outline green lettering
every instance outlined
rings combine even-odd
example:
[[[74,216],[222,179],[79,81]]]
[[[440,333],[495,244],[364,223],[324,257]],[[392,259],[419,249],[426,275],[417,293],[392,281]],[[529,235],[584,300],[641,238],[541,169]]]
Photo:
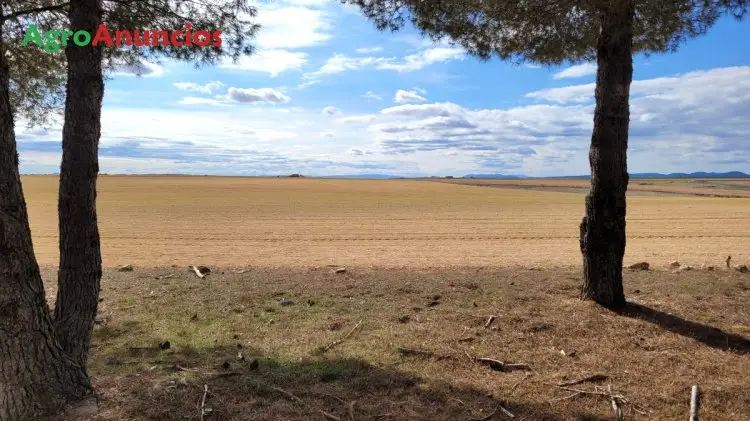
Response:
[[[91,41],[91,36],[88,32],[83,30],[78,30],[73,36],[73,40],[76,46],[82,47],[88,45]],[[79,39],[83,37],[83,40]]]
[[[29,42],[33,42],[39,46],[43,46],[43,42],[41,34],[40,34],[37,26],[32,24],[28,26],[26,33],[22,42],[20,46],[26,46]]]
[[[60,34],[59,31],[54,31],[50,30],[50,31],[45,32],[44,37],[45,38],[44,51],[50,53],[54,53],[60,50],[59,37]]]
[[[63,47],[67,47],[68,39],[74,34],[73,32],[68,30],[64,30],[63,32],[62,30],[62,38],[61,43]]]

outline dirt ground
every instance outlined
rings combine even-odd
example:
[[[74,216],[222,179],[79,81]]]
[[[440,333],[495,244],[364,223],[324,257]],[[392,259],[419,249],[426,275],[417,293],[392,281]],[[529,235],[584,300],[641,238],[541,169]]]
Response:
[[[89,370],[100,396],[100,420],[199,420],[202,405],[208,420],[510,420],[501,407],[520,420],[614,420],[610,399],[600,393],[619,395],[626,420],[687,420],[691,385],[698,384],[703,392],[701,420],[750,420],[750,275],[725,270],[676,273],[662,271],[626,272],[626,294],[634,304],[619,314],[578,300],[579,271],[475,268],[432,270],[381,268],[347,268],[346,273],[334,273],[334,268],[283,269],[247,268],[241,270],[217,267],[203,280],[183,268],[137,268],[132,272],[105,271]],[[475,361],[478,356],[527,365],[528,369],[498,371]],[[55,268],[44,269],[50,297],[54,297]],[[593,380],[561,387],[556,386],[595,376]],[[168,340],[170,345],[165,351],[158,346]]]
[[[577,265],[580,261],[578,238],[580,221],[583,214],[585,188],[575,192],[536,191],[514,188],[494,188],[414,180],[356,180],[221,177],[124,176],[102,176],[99,183],[98,208],[105,267],[127,264],[154,266],[209,264],[224,266],[306,267],[330,264],[421,268],[460,266],[541,267],[545,268]],[[738,263],[750,263],[750,198],[701,197],[670,194],[629,197],[626,263],[646,260],[661,267],[676,259],[697,267],[703,263],[721,265],[728,254]],[[57,264],[57,178],[52,176],[30,176],[22,178],[28,202],[36,255],[42,264]],[[547,188],[547,184],[584,185],[586,180],[536,180]],[[680,191],[691,180],[674,183],[663,181],[659,188]],[[720,181],[737,186],[733,194],[748,193],[741,181]],[[644,181],[634,180],[630,188],[637,190]],[[475,183],[479,180],[452,180]]]
[[[671,195],[701,197],[750,198],[750,179],[631,179],[628,188],[628,196],[655,195]],[[516,188],[542,191],[587,192],[590,185],[589,180],[577,179],[521,179],[517,180],[493,179],[430,179],[430,181],[436,181],[462,185],[468,185],[505,188]]]
[[[167,420],[330,420],[528,420],[613,420],[612,395],[628,420],[687,420],[691,385],[698,384],[703,392],[702,420],[750,421],[750,275],[727,269],[723,261],[730,253],[734,264],[750,264],[750,198],[697,196],[674,184],[672,193],[649,192],[629,197],[627,264],[647,259],[653,270],[625,273],[628,308],[616,313],[578,299],[580,284],[578,233],[585,189],[571,185],[500,188],[418,180],[343,180],[189,177],[101,177],[98,205],[105,271],[89,366],[100,406],[96,421]],[[56,177],[32,176],[23,178],[37,256],[41,262],[50,306],[54,299],[57,256]],[[673,274],[666,267],[675,258],[697,269]],[[188,265],[209,265],[213,271],[203,280],[188,270]],[[113,267],[132,263],[133,272],[119,272]],[[717,267],[715,271],[697,270],[703,262]]]

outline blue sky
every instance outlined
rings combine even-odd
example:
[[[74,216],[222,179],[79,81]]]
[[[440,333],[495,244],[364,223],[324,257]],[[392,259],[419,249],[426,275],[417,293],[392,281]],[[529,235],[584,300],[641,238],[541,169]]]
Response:
[[[497,173],[539,176],[587,174],[593,107],[594,66],[589,62],[552,68],[504,63],[495,59],[485,63],[466,56],[460,48],[423,39],[411,27],[397,33],[381,33],[355,9],[340,5],[336,0],[287,0],[260,3],[258,21],[263,26],[256,39],[257,53],[251,57],[199,69],[183,62],[143,63],[140,78],[133,75],[136,69],[121,68],[106,85],[99,167],[106,173],[182,173],[236,175],[281,175],[295,172],[307,175],[390,174],[410,176]],[[628,165],[630,172],[750,171],[750,21],[739,22],[726,17],[704,37],[690,41],[674,54],[636,57],[631,96],[631,129]],[[60,127],[29,129],[19,120],[17,127],[22,172],[29,173],[57,172],[60,159]]]

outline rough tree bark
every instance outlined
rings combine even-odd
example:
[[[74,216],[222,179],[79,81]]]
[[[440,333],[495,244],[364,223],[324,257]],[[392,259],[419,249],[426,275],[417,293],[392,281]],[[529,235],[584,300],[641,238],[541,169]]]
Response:
[[[580,246],[583,257],[584,280],[581,295],[583,299],[592,299],[607,307],[618,307],[625,304],[622,281],[622,266],[626,243],[625,221],[626,217],[626,194],[629,178],[626,161],[629,125],[629,94],[633,71],[632,56],[634,1],[611,1],[607,10],[602,12],[602,22],[597,49],[597,61],[598,67],[595,96],[596,104],[589,158],[591,169],[591,189],[586,198],[586,212],[580,227]]]
[[[64,349],[81,365],[85,365],[89,349],[94,320],[97,312],[100,283],[102,273],[99,235],[96,208],[96,185],[98,170],[98,147],[101,126],[100,119],[104,87],[102,71],[102,48],[93,46],[79,47],[71,44],[65,49],[68,65],[67,91],[62,139],[63,154],[60,175],[59,200],[60,260],[58,278],[58,290],[54,319],[56,335]],[[101,21],[102,11],[102,0],[75,0],[70,3],[69,16],[73,31],[86,30],[93,35]]]
[[[66,354],[55,338],[38,265],[35,259],[26,207],[20,180],[13,118],[10,105],[8,64],[3,43],[2,25],[0,25],[0,374],[0,420],[7,421],[36,419],[37,415],[58,411],[67,403],[82,400],[92,394],[90,382],[83,368]]]

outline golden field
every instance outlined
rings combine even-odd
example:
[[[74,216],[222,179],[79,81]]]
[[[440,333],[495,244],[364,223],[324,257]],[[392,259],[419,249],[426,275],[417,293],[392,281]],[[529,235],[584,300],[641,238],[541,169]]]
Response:
[[[546,267],[575,266],[579,264],[578,234],[587,180],[372,180],[159,176],[100,176],[98,207],[104,266],[111,267],[123,264],[154,266],[205,264],[224,266],[297,267],[337,265],[427,268],[449,266]],[[750,197],[709,197],[696,195],[748,196],[750,182],[733,180],[720,182],[632,180],[629,198],[626,264],[645,259],[659,268],[676,259],[694,266],[704,263],[720,266],[729,254],[737,264],[750,261]],[[37,258],[42,265],[57,264],[57,176],[23,176]]]

